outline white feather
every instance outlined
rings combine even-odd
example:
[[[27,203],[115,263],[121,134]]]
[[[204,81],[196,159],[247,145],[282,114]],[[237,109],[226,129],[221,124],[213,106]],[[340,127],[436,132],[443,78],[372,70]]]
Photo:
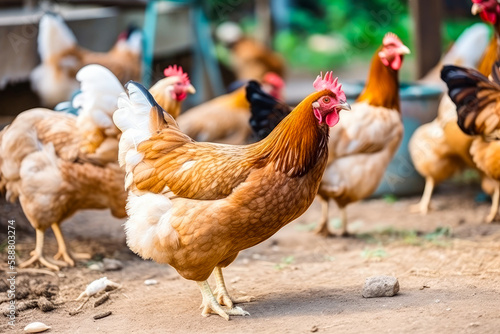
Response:
[[[55,55],[76,45],[76,39],[74,35],[67,25],[63,21],[62,17],[51,14],[45,14],[41,19],[39,24],[38,45],[38,51],[42,62],[47,60],[54,55]]]
[[[477,23],[464,30],[457,40],[455,42],[453,46],[448,52],[443,59],[443,65],[459,65],[465,67],[471,67],[475,68],[478,64],[489,42],[490,33],[487,25],[481,23]]]
[[[84,67],[77,73],[76,77],[80,84],[81,93],[76,96],[73,100],[73,107],[80,109],[77,121],[78,126],[82,130],[97,128],[105,129],[114,128],[112,117],[117,108],[117,99],[124,90],[120,82],[110,70],[100,65],[92,64]]]

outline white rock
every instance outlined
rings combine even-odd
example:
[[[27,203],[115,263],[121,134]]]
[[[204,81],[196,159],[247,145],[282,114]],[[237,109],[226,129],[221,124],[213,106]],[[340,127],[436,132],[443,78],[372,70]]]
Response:
[[[97,262],[95,263],[94,263],[89,266],[88,267],[89,270],[96,271],[100,271],[100,272],[104,271],[104,266],[102,262]]]
[[[147,279],[149,280],[145,280],[144,283],[146,285],[154,285],[158,284],[157,280],[151,279]]]
[[[389,297],[393,296],[397,294],[399,290],[399,283],[397,278],[389,276],[376,276],[374,277],[370,277],[366,279],[362,294],[364,298],[383,297]]]
[[[45,331],[51,328],[51,327],[44,324],[45,323],[38,322],[35,322],[28,324],[24,329],[25,332],[32,333],[37,333]]]

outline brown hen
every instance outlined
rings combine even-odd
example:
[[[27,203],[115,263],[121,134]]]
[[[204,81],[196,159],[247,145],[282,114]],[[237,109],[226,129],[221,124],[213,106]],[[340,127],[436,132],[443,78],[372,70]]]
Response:
[[[125,186],[129,193],[127,211],[130,217],[125,226],[128,246],[144,258],[172,265],[184,278],[197,281],[203,297],[203,316],[215,312],[226,319],[231,315],[244,315],[248,313],[234,306],[225,286],[221,269],[232,263],[240,251],[264,241],[284,226],[304,213],[314,199],[328,159],[328,128],[338,123],[338,110],[346,108],[344,93],[329,72],[323,81],[319,76],[314,85],[317,91],[304,99],[275,129],[265,140],[246,146],[238,146],[196,142],[181,132],[172,117],[164,112],[141,85],[133,83],[127,85],[129,95],[118,100],[120,109],[114,114],[115,125],[122,130],[119,159],[126,172]],[[215,275],[217,287],[214,295],[207,281],[213,271]]]

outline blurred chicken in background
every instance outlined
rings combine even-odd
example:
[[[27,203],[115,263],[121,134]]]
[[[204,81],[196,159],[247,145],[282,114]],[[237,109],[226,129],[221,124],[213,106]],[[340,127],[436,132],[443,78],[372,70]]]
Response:
[[[244,35],[240,27],[236,24],[232,22],[227,22],[220,25],[216,31],[216,35],[219,40],[226,44],[230,51],[230,57],[231,67],[235,74],[238,80],[244,81],[253,80],[262,81],[266,73],[273,72],[283,78],[285,74],[285,62],[282,56],[272,50],[254,38]]]
[[[341,210],[342,236],[348,236],[346,205],[366,198],[374,192],[379,184],[403,137],[403,127],[400,110],[398,71],[402,65],[404,55],[411,52],[395,34],[389,33],[383,39],[382,45],[373,57],[368,78],[365,88],[352,107],[352,113],[346,113],[338,125],[330,130],[329,149],[329,160],[318,193],[323,208],[321,221],[315,232],[325,236],[331,235],[328,226],[329,200],[333,199]],[[266,135],[271,129],[279,123],[279,118],[286,116],[291,108],[258,90],[254,84],[247,89],[247,95],[252,107],[251,126],[256,134]]]
[[[424,192],[420,202],[411,207],[410,211],[427,214],[430,208],[430,201],[435,186],[465,168],[476,168],[470,153],[473,137],[464,134],[457,125],[456,107],[448,95],[444,95],[439,106],[437,118],[430,123],[420,126],[413,135],[409,143],[409,150],[415,168],[426,180]],[[493,64],[497,58],[497,37],[493,36],[486,48],[488,35],[484,28],[476,24],[464,31],[451,50],[444,58],[443,64],[458,65],[479,68],[484,75],[489,75]],[[497,21],[500,14],[496,12],[497,2],[493,1],[488,3],[487,7],[480,7],[493,14],[485,17],[488,23],[493,24]],[[491,195],[494,191],[495,183],[481,174],[483,191]],[[497,203],[493,203],[491,212],[487,220],[495,219]],[[478,51],[482,51],[482,57],[477,57]],[[486,1],[476,0],[476,2],[486,3]]]
[[[250,115],[250,106],[245,96],[245,87],[241,87],[230,93],[221,96],[188,110],[179,116],[177,120],[181,131],[197,141],[204,142],[216,142],[236,145],[248,143],[251,136],[251,129],[249,123]],[[284,89],[284,81],[276,74],[271,72],[265,74],[262,82],[264,89],[277,99],[282,99],[282,93]]]
[[[0,190],[6,190],[6,198],[12,202],[19,198],[24,213],[36,231],[36,247],[30,260],[24,262],[19,266],[26,267],[38,261],[43,265],[54,270],[59,270],[59,266],[74,265],[73,255],[69,251],[59,225],[76,212],[83,209],[101,209],[110,208],[113,215],[119,218],[125,217],[126,192],[123,187],[125,173],[118,165],[118,143],[121,132],[115,127],[112,118],[119,95],[125,90],[114,74],[101,65],[92,64],[84,67],[75,75],[80,83],[80,92],[72,101],[73,107],[78,110],[77,115],[38,108],[23,112],[8,126],[0,134]],[[167,77],[161,80],[150,89],[155,98],[162,102],[162,107],[174,114],[178,113],[182,102],[194,89],[187,75],[179,66],[169,66],[164,72]],[[43,255],[44,233],[50,226],[53,230],[60,250],[53,259],[63,258],[64,262],[47,260]]]
[[[442,72],[442,78],[448,84],[450,97],[456,105],[456,111],[458,115],[458,125],[462,131],[473,138],[470,148],[470,153],[474,162],[479,169],[495,182],[492,207],[486,221],[491,222],[498,219],[498,203],[500,195],[500,93],[500,61],[494,65],[491,75],[491,80],[474,69],[470,69],[454,66],[445,66]]]
[[[38,49],[41,61],[40,65],[34,69],[30,77],[32,89],[40,96],[43,106],[52,107],[59,103],[70,99],[73,92],[79,87],[75,74],[84,66],[90,64],[99,64],[109,69],[123,84],[130,80],[139,80],[141,71],[142,32],[132,29],[121,34],[113,48],[105,53],[89,51],[79,46],[74,35],[61,17],[55,14],[48,13],[41,18],[39,26]]]
[[[480,62],[484,57],[485,50],[490,48],[492,44],[496,46],[496,42],[494,37],[490,39],[490,31],[485,23],[476,23],[463,31],[459,37],[442,58],[440,62],[425,75],[419,82],[427,84],[436,85],[441,87],[443,91],[447,89],[445,83],[441,80],[440,75],[443,65],[456,65],[476,68]],[[493,64],[490,64],[488,71],[490,71]]]

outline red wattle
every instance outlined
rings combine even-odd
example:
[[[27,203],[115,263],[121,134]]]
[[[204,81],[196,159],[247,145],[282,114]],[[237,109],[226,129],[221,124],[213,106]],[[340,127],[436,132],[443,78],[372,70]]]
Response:
[[[335,111],[331,112],[326,116],[326,122],[329,127],[332,127],[336,125],[339,121],[339,116],[337,112]]]
[[[392,69],[397,71],[398,70],[401,68],[402,62],[402,57],[400,56],[396,56],[394,60],[392,61],[391,66]]]

